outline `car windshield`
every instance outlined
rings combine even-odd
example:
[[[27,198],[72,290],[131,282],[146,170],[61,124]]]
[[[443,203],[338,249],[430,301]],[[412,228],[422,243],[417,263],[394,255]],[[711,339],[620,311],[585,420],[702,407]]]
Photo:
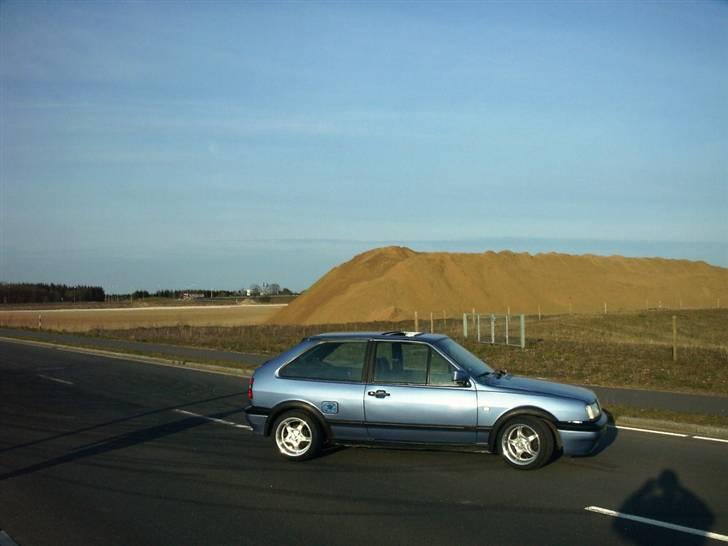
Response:
[[[494,371],[487,364],[450,338],[446,338],[437,344],[444,351],[457,363],[467,370],[472,377],[477,377]]]

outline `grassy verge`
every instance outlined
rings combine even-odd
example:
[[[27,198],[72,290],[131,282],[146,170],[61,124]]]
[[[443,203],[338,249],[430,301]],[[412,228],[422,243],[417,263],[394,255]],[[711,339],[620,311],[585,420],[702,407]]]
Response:
[[[610,405],[607,409],[613,416],[617,424],[636,419],[644,420],[680,423],[705,427],[725,428],[728,432],[728,416],[721,416],[687,412],[681,412],[650,408],[640,408],[631,406],[617,405]]]
[[[477,343],[473,337],[462,339],[462,320],[436,321],[434,330],[450,335],[493,366],[521,375],[544,377],[562,382],[695,393],[728,395],[728,309],[717,310],[649,312],[601,316],[569,315],[527,319],[527,349]],[[293,346],[306,336],[327,331],[365,331],[414,330],[414,324],[410,321],[397,323],[387,322],[306,326],[296,325],[262,325],[227,327],[206,326],[196,327],[182,325],[171,327],[92,331],[92,335],[122,339],[267,354],[276,354]],[[678,315],[678,361],[672,361],[671,334],[672,314]],[[420,329],[430,324],[420,322]]]

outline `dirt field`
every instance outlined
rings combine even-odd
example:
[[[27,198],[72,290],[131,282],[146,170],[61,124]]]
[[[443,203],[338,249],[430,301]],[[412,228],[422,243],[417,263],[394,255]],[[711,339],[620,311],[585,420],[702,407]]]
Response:
[[[531,255],[524,253],[503,252],[467,253],[417,252],[401,247],[388,247],[368,251],[333,269],[270,321],[279,324],[329,324],[333,323],[410,320],[418,310],[420,319],[429,318],[429,314],[456,316],[473,308],[482,313],[543,314],[590,314],[603,312],[606,303],[609,313],[651,309],[709,309],[728,305],[728,269],[694,261],[657,258],[627,258],[618,256],[572,255],[552,253]]]
[[[83,332],[96,329],[105,330],[109,329],[148,328],[183,325],[190,326],[240,326],[262,324],[285,306],[281,304],[271,305],[254,305],[167,306],[135,308],[130,308],[27,310],[0,310],[0,326],[37,328],[75,332]]]

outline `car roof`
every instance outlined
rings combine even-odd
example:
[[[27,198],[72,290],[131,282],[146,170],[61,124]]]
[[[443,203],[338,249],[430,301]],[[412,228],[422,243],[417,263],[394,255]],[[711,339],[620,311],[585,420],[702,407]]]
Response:
[[[434,334],[423,332],[391,331],[389,332],[362,332],[333,332],[323,333],[308,337],[307,340],[311,341],[334,340],[385,340],[389,341],[394,340],[413,340],[429,342],[435,342],[447,338],[447,336],[440,334]]]

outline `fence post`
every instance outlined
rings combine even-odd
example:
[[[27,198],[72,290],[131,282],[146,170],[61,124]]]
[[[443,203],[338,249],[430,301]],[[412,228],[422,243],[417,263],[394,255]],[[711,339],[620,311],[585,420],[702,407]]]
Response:
[[[520,314],[520,345],[522,350],[525,349],[525,318],[524,314]]]
[[[418,322],[418,313],[416,310],[414,313],[414,331],[419,331]]]
[[[433,314],[434,313],[430,312],[430,333],[434,333],[434,323]]]
[[[509,343],[509,315],[507,314],[505,318],[505,345],[507,346]]]
[[[38,316],[38,329],[41,330],[42,328],[42,316],[40,313]]]
[[[538,319],[540,322],[541,318],[541,308],[539,303],[538,308]]]
[[[479,344],[481,341],[481,337],[480,318],[480,314],[478,314],[476,319],[477,333],[477,340]]]
[[[673,361],[677,361],[677,335],[676,320],[677,318],[674,314],[672,317],[672,335],[673,333],[672,339],[673,343],[672,352]]]
[[[468,332],[467,317],[467,313],[463,313],[463,337],[466,338],[468,337]]]
[[[607,312],[607,304],[605,301],[603,305],[604,309],[604,313],[606,316]]]
[[[495,345],[495,315],[491,313],[491,344]]]

